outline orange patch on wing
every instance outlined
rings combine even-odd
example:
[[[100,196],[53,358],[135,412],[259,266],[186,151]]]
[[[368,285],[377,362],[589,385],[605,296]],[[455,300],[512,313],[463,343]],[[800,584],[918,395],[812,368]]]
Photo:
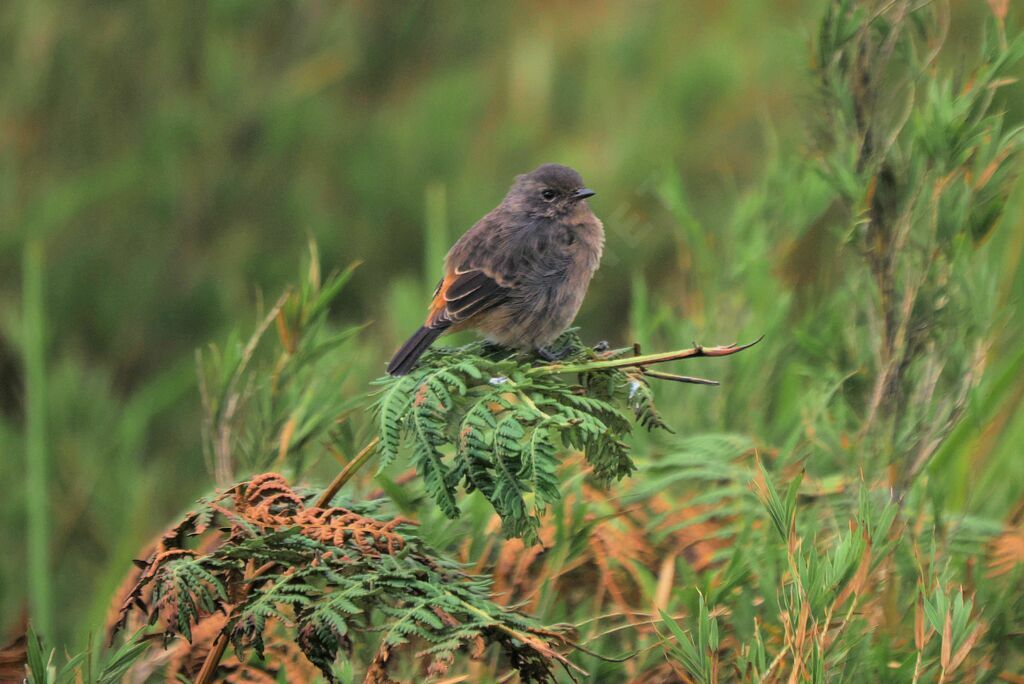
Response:
[[[459,277],[454,273],[447,273],[437,290],[431,303],[426,320],[425,325],[429,326],[436,321],[437,317],[445,310],[447,303],[445,296],[450,286]]]

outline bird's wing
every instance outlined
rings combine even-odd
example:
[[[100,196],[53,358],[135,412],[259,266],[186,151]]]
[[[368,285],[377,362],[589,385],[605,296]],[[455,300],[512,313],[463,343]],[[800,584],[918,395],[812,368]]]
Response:
[[[433,328],[445,328],[465,320],[505,301],[511,291],[508,287],[502,285],[491,275],[482,269],[472,268],[464,270],[457,269],[445,276],[436,288],[425,326]]]

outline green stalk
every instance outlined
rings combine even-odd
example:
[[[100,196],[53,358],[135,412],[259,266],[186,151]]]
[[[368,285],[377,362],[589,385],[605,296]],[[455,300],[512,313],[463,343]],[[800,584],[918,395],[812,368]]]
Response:
[[[375,452],[376,447],[380,442],[380,437],[375,437],[371,442],[366,445],[343,469],[335,479],[321,495],[317,501],[316,506],[321,508],[329,506],[332,499],[351,478],[369,459]]]
[[[726,356],[740,352],[757,344],[762,340],[763,336],[753,342],[743,345],[731,345],[711,347],[705,347],[698,345],[692,348],[676,351],[643,355],[623,358],[602,360],[571,364],[552,364],[536,366],[525,372],[529,375],[539,375],[569,373],[577,373],[626,367],[642,367],[677,360],[700,357],[715,357]]]
[[[26,401],[26,493],[28,593],[30,613],[36,632],[52,640],[52,581],[50,571],[50,524],[48,475],[47,420],[44,277],[44,258],[42,241],[32,238],[25,245],[23,255],[23,355],[25,367]]]

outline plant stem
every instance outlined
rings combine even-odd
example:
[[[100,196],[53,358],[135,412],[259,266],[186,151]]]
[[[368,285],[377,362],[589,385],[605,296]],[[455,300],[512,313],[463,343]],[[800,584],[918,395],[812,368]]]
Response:
[[[577,373],[625,367],[642,367],[677,360],[700,357],[716,357],[732,355],[754,346],[762,340],[762,336],[753,342],[743,345],[731,345],[711,347],[704,347],[698,344],[691,348],[677,351],[643,355],[625,358],[602,360],[572,364],[553,364],[534,367],[526,372],[530,375],[539,375],[565,373]]]
[[[26,383],[26,494],[28,591],[30,611],[36,631],[52,640],[52,584],[50,572],[50,502],[48,482],[47,416],[44,269],[43,245],[39,239],[31,239],[26,243],[23,253],[23,333],[22,342]]]
[[[326,507],[338,492],[351,477],[362,467],[372,454],[380,441],[379,435],[369,442],[342,470],[325,490],[318,499],[316,505],[319,508]]]
[[[203,663],[202,667],[195,680],[195,684],[208,684],[213,681],[213,677],[226,649],[229,640],[226,631],[221,631],[216,637],[209,653],[207,657]]]

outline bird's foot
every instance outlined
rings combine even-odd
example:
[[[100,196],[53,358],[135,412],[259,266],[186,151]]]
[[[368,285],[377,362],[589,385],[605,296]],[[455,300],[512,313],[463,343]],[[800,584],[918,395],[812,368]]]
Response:
[[[481,351],[483,356],[492,356],[501,353],[508,353],[508,348],[488,340],[484,340]]]
[[[552,349],[548,347],[539,347],[535,350],[539,357],[546,361],[551,362],[560,361],[573,351],[571,344],[557,349]]]

